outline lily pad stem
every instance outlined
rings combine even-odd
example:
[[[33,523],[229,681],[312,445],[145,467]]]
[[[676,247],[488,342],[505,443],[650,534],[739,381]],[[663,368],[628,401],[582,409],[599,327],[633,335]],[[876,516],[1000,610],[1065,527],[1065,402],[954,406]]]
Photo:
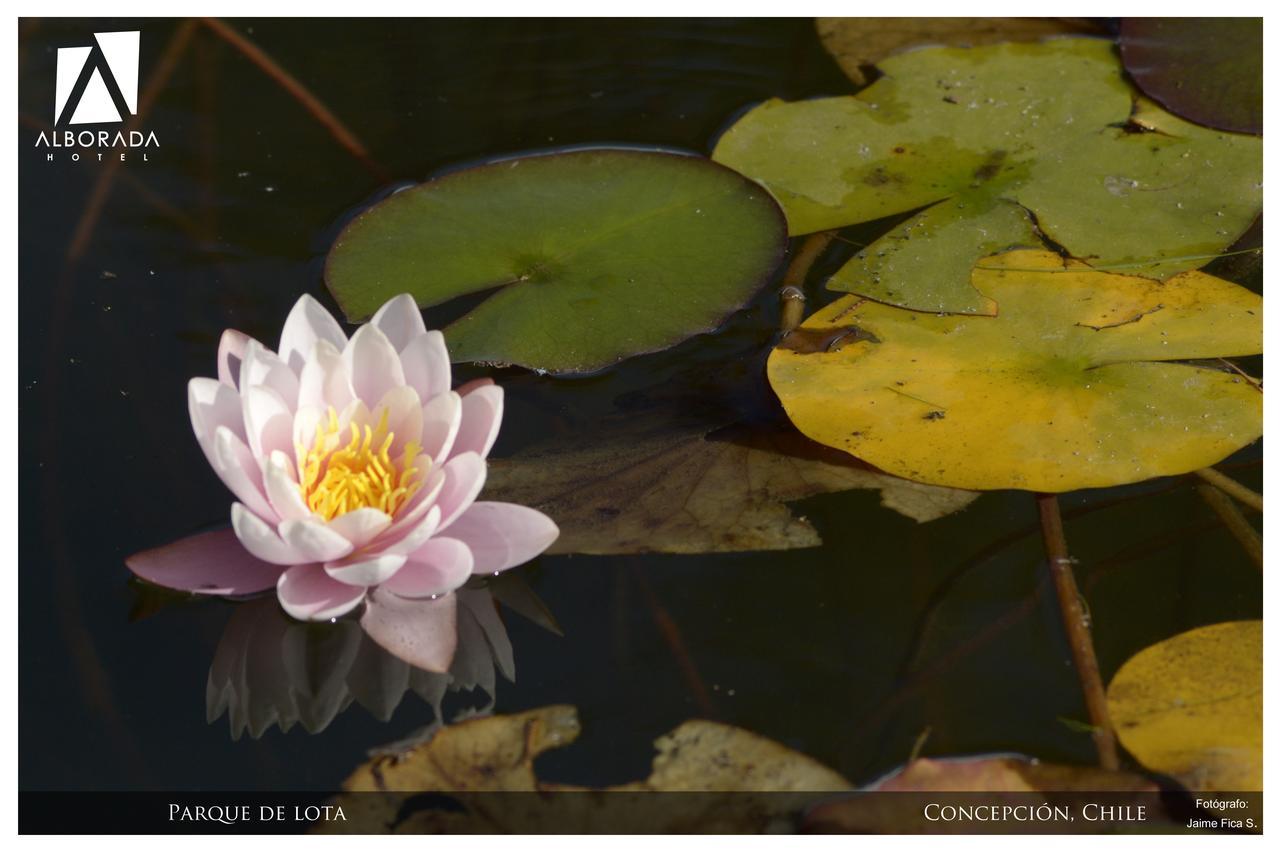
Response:
[[[804,282],[814,263],[836,236],[836,230],[810,234],[803,241],[785,271],[779,296],[782,302],[780,329],[784,335],[796,328],[803,320],[805,300]]]
[[[1218,516],[1228,530],[1237,540],[1259,570],[1263,570],[1263,546],[1262,537],[1247,519],[1237,505],[1231,501],[1223,491],[1213,485],[1201,484],[1196,488],[1205,501]]]
[[[1263,512],[1263,496],[1233,479],[1212,468],[1204,468],[1195,471],[1195,474],[1208,483],[1245,505],[1259,512]]]
[[[1076,584],[1064,534],[1061,514],[1056,494],[1037,494],[1037,501],[1045,549],[1073,659],[1083,692],[1100,764],[1104,769],[1115,770],[1119,768],[1115,734],[1110,718],[1105,692],[1095,652],[1088,616]]]

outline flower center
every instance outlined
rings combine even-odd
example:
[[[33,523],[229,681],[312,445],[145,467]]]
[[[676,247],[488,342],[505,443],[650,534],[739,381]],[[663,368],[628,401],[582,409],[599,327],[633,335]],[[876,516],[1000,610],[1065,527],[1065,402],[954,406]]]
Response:
[[[398,460],[391,459],[390,450],[396,436],[387,429],[389,412],[382,408],[376,429],[367,424],[362,428],[353,424],[340,428],[336,411],[330,406],[327,417],[318,424],[312,447],[297,444],[300,487],[304,500],[310,509],[328,520],[360,508],[371,507],[392,516],[421,488],[425,471],[421,471],[414,465],[421,448],[416,441],[407,443]],[[350,431],[350,439],[343,440],[344,431]]]

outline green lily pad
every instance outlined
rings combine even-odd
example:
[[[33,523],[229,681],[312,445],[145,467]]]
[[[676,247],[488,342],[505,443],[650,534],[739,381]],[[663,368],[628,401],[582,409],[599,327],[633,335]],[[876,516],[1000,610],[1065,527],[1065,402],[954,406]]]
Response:
[[[1122,19],[1118,40],[1124,65],[1138,86],[1149,96],[1177,114],[1195,122],[1220,129],[1257,134],[1262,133],[1263,107],[1263,35],[1261,18],[1240,18],[1135,17]]]
[[[759,185],[705,158],[658,152],[598,149],[516,158],[455,172],[394,195],[360,215],[340,235],[327,258],[326,283],[350,321],[364,320],[392,296],[408,292],[425,308],[465,295],[482,296],[482,302],[444,330],[452,360],[515,364],[556,374],[598,371],[628,357],[669,347],[691,336],[711,331],[752,297],[773,272],[785,253],[785,222],[776,204]]]
[[[986,259],[972,270],[973,283],[1001,306],[997,317],[926,314],[846,295],[813,315],[775,347],[768,361],[768,380],[795,426],[813,440],[845,451],[890,474],[930,484],[977,490],[1014,488],[1050,493],[1117,485],[1206,468],[1257,439],[1262,433],[1262,388],[1240,373],[1186,362],[1247,355],[1262,351],[1262,299],[1247,289],[1194,270],[1165,282],[1097,270],[1049,252],[1021,250]]]
[[[1090,265],[1161,278],[1202,266],[1245,231],[1261,208],[1261,140],[1193,125],[1136,98],[1108,41],[1069,37],[1036,44],[1003,44],[969,48],[925,48],[889,57],[879,65],[885,75],[857,95],[789,103],[773,99],[749,112],[720,139],[713,157],[763,183],[784,206],[791,234],[804,234],[924,209],[855,256],[829,280],[828,287],[907,308],[936,312],[990,314],[995,307],[968,283],[968,270],[982,257],[1015,247],[1038,247],[1044,235]]]

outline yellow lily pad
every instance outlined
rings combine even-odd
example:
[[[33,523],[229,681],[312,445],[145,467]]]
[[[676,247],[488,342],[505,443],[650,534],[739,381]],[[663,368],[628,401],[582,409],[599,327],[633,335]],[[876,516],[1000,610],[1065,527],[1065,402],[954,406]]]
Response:
[[[1186,632],[1142,650],[1123,665],[1109,685],[1107,696],[1111,716],[1121,743],[1145,767],[1171,775],[1192,790],[1211,792],[1261,791],[1262,785],[1262,621],[1240,621],[1210,625]]]
[[[1141,277],[1102,272],[1050,252],[1027,250],[986,258],[972,271],[971,284],[1000,307],[997,317],[924,314],[847,295],[818,312],[782,341],[768,359],[768,379],[794,424],[811,439],[848,452],[895,476],[964,489],[1012,488],[1052,492],[1114,485],[1191,471],[1213,464],[1261,436],[1262,397],[1259,385],[1235,371],[1183,362],[1255,354],[1262,350],[1262,299],[1247,289],[1200,272],[1185,272],[1163,283]]]

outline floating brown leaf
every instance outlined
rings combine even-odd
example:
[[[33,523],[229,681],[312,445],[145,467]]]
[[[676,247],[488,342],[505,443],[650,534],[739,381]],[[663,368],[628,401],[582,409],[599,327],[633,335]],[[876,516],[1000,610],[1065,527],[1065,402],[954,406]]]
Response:
[[[1163,822],[1158,786],[1140,775],[1097,768],[1049,764],[1018,756],[1002,755],[947,759],[916,759],[856,794],[818,805],[805,817],[805,830],[815,832],[961,833],[984,832],[1034,831],[1053,832],[1078,831],[1094,832],[1118,828],[1106,814],[1136,815],[1136,811],[1105,813],[1097,810],[1097,804],[1144,806],[1144,821]],[[1047,821],[1040,825],[1024,823],[929,820],[924,809],[930,802],[958,806],[1061,806],[1072,819]],[[863,796],[862,792],[897,792],[897,796]],[[1092,802],[1094,811],[1082,809]],[[1100,794],[1132,794],[1117,797]],[[938,797],[940,791],[951,795]]]
[[[811,759],[763,737],[724,724],[693,720],[657,740],[652,774],[644,780],[601,790],[541,781],[534,772],[533,761],[545,751],[572,743],[581,731],[574,708],[560,704],[518,714],[475,719],[439,730],[431,739],[398,758],[377,758],[358,768],[343,786],[349,792],[385,792],[381,797],[347,795],[338,799],[348,819],[337,832],[514,832],[519,833],[758,832],[771,827],[824,794],[852,790],[846,779]]]
[[[882,504],[921,523],[964,508],[977,496],[972,492],[924,485],[883,474],[849,456],[806,439],[788,425],[729,428],[707,436],[707,423],[699,421],[674,425],[660,417],[640,416],[602,429],[589,439],[543,446],[506,460],[491,460],[485,498],[531,505],[554,517],[562,533],[548,553],[692,553],[790,549],[817,546],[822,540],[809,522],[793,514],[784,504],[821,494],[852,489],[880,489]]]

